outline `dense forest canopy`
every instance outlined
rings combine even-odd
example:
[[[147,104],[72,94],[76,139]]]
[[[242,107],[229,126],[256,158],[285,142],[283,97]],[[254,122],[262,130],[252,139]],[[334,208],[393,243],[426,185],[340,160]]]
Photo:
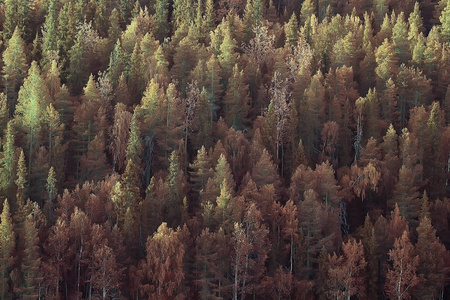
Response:
[[[450,297],[450,24],[450,0],[230,0],[226,1],[208,0],[1,0],[0,70],[0,299],[442,299]]]

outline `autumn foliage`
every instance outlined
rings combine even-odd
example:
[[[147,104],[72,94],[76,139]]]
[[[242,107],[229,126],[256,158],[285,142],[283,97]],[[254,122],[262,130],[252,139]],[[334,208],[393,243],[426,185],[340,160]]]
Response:
[[[136,0],[6,0],[0,3],[0,299],[352,299],[447,299],[450,295],[450,0],[313,0]]]

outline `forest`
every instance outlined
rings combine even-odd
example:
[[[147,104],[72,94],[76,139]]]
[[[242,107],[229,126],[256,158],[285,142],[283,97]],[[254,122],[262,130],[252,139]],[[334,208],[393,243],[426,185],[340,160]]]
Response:
[[[449,299],[450,286],[450,0],[40,0],[0,0],[0,299],[153,299],[160,300],[207,299],[305,299]]]

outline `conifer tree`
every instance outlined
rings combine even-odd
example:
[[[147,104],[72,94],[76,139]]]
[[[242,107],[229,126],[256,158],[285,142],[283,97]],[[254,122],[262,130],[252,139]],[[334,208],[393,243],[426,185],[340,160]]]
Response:
[[[48,137],[49,165],[54,167],[58,178],[59,178],[63,175],[64,167],[64,152],[67,145],[63,145],[63,140],[64,124],[61,123],[60,113],[55,109],[51,103],[46,109],[44,118],[47,126]]]
[[[57,30],[58,0],[51,0],[48,4],[48,10],[43,27],[42,38],[43,39],[42,46],[42,59],[40,63],[43,70],[46,70],[45,66],[50,62],[51,58],[54,58],[56,54],[58,49]]]
[[[155,7],[155,35],[156,39],[162,42],[167,35],[169,30],[168,17],[168,4],[167,0],[156,0]]]
[[[82,35],[81,28],[76,35],[75,42],[68,52],[69,58],[69,70],[68,81],[72,89],[73,93],[78,94],[81,90],[85,83],[88,77],[87,60],[87,52],[84,40]]]
[[[42,278],[41,261],[39,249],[39,243],[38,230],[36,227],[36,223],[32,214],[31,214],[26,217],[24,225],[24,232],[25,236],[23,238],[25,242],[24,258],[21,265],[21,270],[23,278],[23,286],[20,292],[24,299],[36,299],[40,294],[40,286],[42,282]]]
[[[231,229],[230,223],[232,220],[232,214],[233,202],[230,187],[226,178],[220,185],[220,194],[216,200],[216,223],[222,228],[227,231]]]
[[[15,184],[17,188],[16,193],[16,203],[18,207],[20,207],[24,205],[26,200],[27,194],[27,171],[26,167],[25,156],[23,150],[21,149],[19,158],[17,164],[17,173],[16,177]]]
[[[232,74],[233,68],[237,62],[238,54],[233,50],[236,46],[236,41],[232,38],[230,30],[229,25],[224,28],[223,40],[220,46],[220,54],[218,57],[219,64],[222,69],[222,80],[224,87],[228,87],[228,80]]]
[[[409,299],[410,297],[411,289],[418,284],[419,280],[416,273],[418,262],[418,256],[414,256],[413,251],[413,247],[408,237],[407,231],[404,231],[402,236],[397,239],[394,244],[394,248],[389,251],[389,260],[392,261],[393,265],[389,270],[386,277],[386,281],[385,292],[389,297],[397,299]]]
[[[70,236],[67,215],[64,214],[58,218],[55,224],[51,227],[49,235],[44,247],[46,254],[49,256],[48,261],[44,261],[44,266],[50,265],[52,272],[44,273],[44,280],[51,282],[49,295],[54,295],[56,298],[61,297],[61,292],[63,289],[62,284],[64,280],[68,279],[67,272],[69,268],[68,264],[70,256],[68,251],[69,241],[68,237]]]
[[[15,153],[15,149],[14,140],[15,138],[13,125],[13,121],[9,121],[7,127],[2,144],[3,149],[2,153],[3,155],[0,161],[0,165],[1,189],[3,197],[9,197],[11,200],[13,196],[12,192],[14,187],[14,175]],[[17,208],[13,203],[13,209]]]
[[[118,267],[118,263],[114,252],[112,248],[106,245],[102,245],[94,249],[93,250],[93,271],[91,277],[92,286],[94,291],[95,291],[105,299],[109,297],[113,297],[118,295],[120,290],[121,284],[120,279],[122,270]]]
[[[3,51],[3,71],[2,69],[3,77],[4,91],[8,101],[10,112],[14,112],[15,104],[19,90],[26,76],[27,66],[25,52],[25,44],[22,38],[20,29],[17,26],[8,43],[8,47]]]
[[[328,294],[338,299],[348,299],[355,295],[364,295],[364,271],[367,264],[364,257],[364,249],[362,243],[352,239],[350,239],[347,243],[343,243],[343,255],[338,257],[335,253],[329,257],[330,265],[329,263],[328,277],[329,275],[328,281],[329,289]]]
[[[56,197],[57,193],[57,180],[54,168],[50,167],[47,178],[46,186],[47,194],[47,199],[44,206],[44,210],[45,210],[50,220],[52,220],[53,216],[53,211],[54,201]]]
[[[233,270],[233,299],[238,299],[238,294],[242,299],[249,294],[254,294],[259,287],[261,277],[265,270],[265,263],[270,245],[268,238],[268,230],[264,224],[261,224],[262,217],[260,212],[252,202],[245,213],[242,223],[235,223],[234,228],[232,242],[235,250],[232,259],[231,266]]]
[[[185,246],[181,243],[179,233],[168,227],[166,223],[162,223],[152,237],[148,237],[146,245],[146,259],[142,266],[142,282],[140,288],[144,298],[146,296],[150,298],[163,299],[175,298],[179,295],[182,281],[185,276],[182,264],[185,251]]]
[[[74,37],[76,33],[76,26],[78,21],[75,14],[75,5],[74,1],[69,1],[64,3],[61,9],[58,14],[57,18],[57,45],[61,59],[63,68],[67,71],[65,72],[63,78],[67,78],[67,75],[70,70],[65,69],[69,67],[69,59],[70,55],[69,52],[72,47],[74,43]]]
[[[206,150],[203,145],[197,152],[197,156],[193,163],[189,166],[192,170],[190,173],[190,180],[193,186],[192,187],[193,190],[198,193],[202,191],[206,186],[207,181],[212,175],[212,171],[210,168],[210,159]]]
[[[302,25],[305,25],[312,16],[313,15],[315,14],[315,9],[314,2],[311,0],[305,0],[302,4],[300,14],[300,21]]]
[[[233,69],[233,74],[229,81],[227,91],[223,101],[225,105],[225,120],[228,126],[232,127],[236,129],[243,129],[245,126],[249,107],[248,106],[249,99],[248,94],[248,85],[245,84],[243,70],[239,71],[238,65],[236,64]]]
[[[214,1],[212,0],[206,0],[205,7],[205,11],[203,19],[203,25],[205,33],[209,36],[210,32],[214,29],[216,17],[215,16]]]
[[[393,202],[398,204],[402,215],[409,221],[417,217],[419,212],[419,197],[418,188],[414,185],[414,181],[415,177],[413,171],[409,168],[403,165],[399,173],[399,178],[394,190]]]
[[[119,12],[117,8],[114,8],[111,12],[111,13],[109,17],[109,21],[108,36],[109,42],[111,49],[113,48],[116,42],[119,38],[121,33],[120,22],[120,16]]]
[[[298,22],[295,14],[294,12],[286,25],[285,24],[286,30],[285,28],[286,34],[286,42],[289,46],[293,47],[297,45],[298,41],[299,33]]]
[[[39,135],[44,118],[44,111],[50,101],[50,96],[48,90],[44,81],[40,74],[40,70],[36,62],[33,62],[30,68],[28,76],[19,92],[18,103],[16,111],[16,115],[20,121],[20,124],[27,135],[29,162],[28,170],[31,170],[32,162],[32,157],[35,151],[34,147],[37,143]]]
[[[133,2],[128,0],[119,0],[118,7],[119,5],[119,10],[122,23],[123,24],[129,24],[129,20],[131,16],[131,12],[133,4]]]
[[[80,176],[82,180],[94,180],[95,182],[99,181],[103,179],[107,173],[108,167],[107,160],[105,152],[105,148],[104,137],[101,135],[96,135],[88,144],[88,148],[86,154],[83,155],[80,160]]]
[[[208,227],[201,232],[196,241],[196,265],[198,265],[197,278],[197,282],[199,283],[201,296],[205,298],[210,297],[221,297],[223,287],[226,286],[227,280],[225,276],[227,265],[225,259],[228,255],[229,248],[225,245],[225,238],[224,230],[220,229],[216,232],[211,232]]]
[[[450,40],[450,1],[446,0],[442,0],[445,5],[445,7],[441,14],[440,18],[439,19],[442,25],[441,34],[444,41],[449,42]]]
[[[4,17],[3,32],[4,38],[8,39],[12,36],[14,31],[17,26],[27,40],[32,34],[32,21],[33,7],[34,3],[30,0],[5,0],[4,3]]]
[[[110,55],[109,63],[107,71],[110,81],[114,83],[120,81],[119,77],[124,76],[124,80],[125,79],[124,68],[124,64],[125,60],[123,51],[120,39],[118,39],[115,43],[114,47]]]
[[[11,216],[9,203],[7,199],[3,203],[3,208],[2,212],[0,216],[0,299],[4,300],[10,298],[11,294],[12,293],[7,291],[10,290],[8,282],[9,280],[9,275],[13,262],[13,253],[15,246],[15,234],[13,230],[13,225]]]
[[[178,154],[174,150],[169,159],[169,173],[166,182],[167,189],[169,193],[167,206],[168,210],[167,220],[170,220],[172,224],[177,225],[181,225],[181,211],[183,202],[183,198],[185,197],[184,191],[185,185],[185,180],[183,172],[180,165]]]
[[[399,63],[407,63],[410,59],[410,48],[408,44],[408,26],[404,19],[404,13],[402,12],[397,16],[397,20],[392,30],[392,40],[396,56],[399,58]]]
[[[197,52],[198,46],[197,46],[193,36],[193,30],[191,29],[186,37],[181,40],[176,50],[174,57],[174,65],[172,71],[176,79],[179,81],[181,94],[184,95],[186,94],[186,89],[188,84],[187,79],[190,73],[196,65],[197,61]]]
[[[426,215],[421,217],[419,225],[417,229],[418,237],[414,252],[418,257],[417,273],[423,277],[419,284],[415,294],[419,297],[425,298],[432,297],[436,298],[441,294],[445,279],[445,262],[449,255],[444,246],[436,235],[436,231],[432,225],[429,216]]]
[[[214,53],[207,62],[206,65],[206,70],[207,74],[206,74],[204,82],[204,86],[206,90],[206,99],[210,105],[214,120],[217,116],[217,111],[219,108],[219,103],[222,92],[221,75],[221,69],[217,60]],[[203,82],[199,80],[200,85]]]
[[[395,52],[395,49],[388,39],[385,39],[381,45],[377,49],[375,54],[377,66],[375,70],[376,74],[378,77],[377,79],[379,90],[383,90],[385,86],[388,79],[391,78],[395,78],[398,72],[398,68],[397,64],[398,62],[398,58]]]
[[[126,161],[132,160],[135,166],[140,166],[141,162],[141,157],[143,149],[142,146],[140,136],[140,127],[138,114],[136,109],[131,119],[130,126],[130,135],[128,141],[126,152]]]
[[[313,149],[318,147],[320,129],[320,125],[324,116],[325,89],[322,82],[323,80],[323,76],[319,69],[317,74],[314,75],[308,88],[305,92],[305,99],[304,103],[306,107],[303,108],[304,113],[299,116],[302,123],[302,129],[301,134],[305,137],[305,141],[306,150],[309,155],[313,154]]]
[[[142,73],[141,52],[140,43],[136,41],[133,51],[127,64],[126,74],[128,81],[128,87],[130,95],[132,99],[140,99],[144,88],[144,83]]]
[[[0,133],[1,133],[5,132],[9,118],[9,112],[7,96],[3,93],[0,93]]]
[[[420,9],[419,2],[415,2],[414,9],[414,11],[410,14],[408,19],[409,27],[408,40],[410,41],[411,45],[411,49],[413,49],[414,45],[417,41],[419,37],[420,33],[422,33],[424,29],[423,24],[423,18],[422,18]]]

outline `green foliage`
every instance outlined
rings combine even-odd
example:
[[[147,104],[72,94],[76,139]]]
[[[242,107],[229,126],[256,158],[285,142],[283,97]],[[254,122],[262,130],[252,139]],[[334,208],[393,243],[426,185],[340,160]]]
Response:
[[[25,45],[22,39],[20,30],[17,26],[8,43],[8,46],[3,53],[3,71],[2,69],[3,76],[4,92],[8,100],[10,111],[14,111],[18,93],[21,86],[26,75],[27,70],[27,66],[25,52]]]
[[[13,253],[15,246],[15,235],[13,229],[13,225],[11,216],[10,207],[8,200],[6,199],[3,203],[3,208],[2,212],[0,216],[0,297],[2,300],[6,299],[10,297],[12,292],[8,285],[10,268],[12,267],[13,263]]]
[[[14,175],[15,153],[15,148],[14,141],[15,137],[13,125],[13,121],[9,121],[7,127],[3,141],[3,149],[2,153],[3,155],[0,161],[0,171],[1,185],[0,185],[3,197],[9,197],[11,200],[13,195],[12,192],[14,185]]]
[[[167,35],[169,30],[168,15],[168,1],[166,0],[156,0],[155,7],[155,16],[154,14],[155,22],[155,36],[161,43]]]
[[[50,101],[50,96],[46,85],[40,73],[40,69],[35,61],[33,61],[29,70],[28,75],[25,81],[19,92],[18,102],[16,110],[16,117],[21,127],[26,132],[29,148],[28,146],[29,164],[28,169],[31,170],[32,164],[32,157],[34,154],[35,146],[38,142],[39,134],[41,130],[41,126],[44,120],[44,113],[46,108]]]
[[[5,0],[4,3],[5,8],[4,15],[5,21],[4,19],[3,30],[4,38],[8,39],[12,36],[17,26],[23,34],[25,39],[28,40],[32,37],[31,29],[33,9],[33,1],[29,0]]]
[[[449,41],[450,43],[450,1],[448,0],[445,3],[445,0],[444,1],[445,5],[445,9],[443,10],[441,15],[439,19],[442,25],[441,34],[444,41],[448,43]]]

